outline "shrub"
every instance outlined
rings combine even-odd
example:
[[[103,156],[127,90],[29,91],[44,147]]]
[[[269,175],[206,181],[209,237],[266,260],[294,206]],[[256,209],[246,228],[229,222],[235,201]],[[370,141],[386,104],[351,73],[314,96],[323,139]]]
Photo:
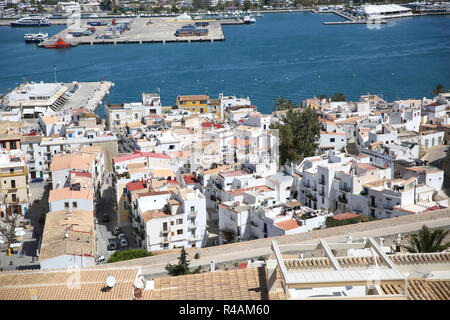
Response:
[[[154,255],[152,253],[144,249],[129,249],[121,251],[116,251],[108,258],[107,263],[109,263],[121,261],[128,260],[145,257]]]

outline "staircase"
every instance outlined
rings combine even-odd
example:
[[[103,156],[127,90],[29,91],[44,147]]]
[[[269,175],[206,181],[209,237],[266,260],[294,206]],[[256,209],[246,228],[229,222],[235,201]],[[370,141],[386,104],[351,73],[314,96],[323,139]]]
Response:
[[[64,93],[50,106],[53,111],[57,111],[61,109],[67,101],[69,98],[69,96],[65,93]]]

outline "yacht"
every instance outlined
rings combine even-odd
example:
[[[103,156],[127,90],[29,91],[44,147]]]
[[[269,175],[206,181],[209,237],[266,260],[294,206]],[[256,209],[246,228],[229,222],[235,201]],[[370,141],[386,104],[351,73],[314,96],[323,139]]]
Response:
[[[26,34],[25,34],[24,38],[25,42],[35,42],[39,43],[48,39],[48,33],[39,33],[35,34],[30,33]]]
[[[22,26],[26,27],[33,26],[49,26],[52,24],[51,23],[47,18],[43,17],[24,17],[10,23],[12,27],[13,26]]]
[[[257,22],[255,21],[257,20],[253,17],[246,15],[248,16],[244,16],[243,20],[244,24],[249,24]]]

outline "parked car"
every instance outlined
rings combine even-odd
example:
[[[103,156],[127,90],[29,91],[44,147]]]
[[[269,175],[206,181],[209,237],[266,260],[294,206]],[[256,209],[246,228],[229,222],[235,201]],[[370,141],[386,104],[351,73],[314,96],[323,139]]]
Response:
[[[117,250],[118,247],[116,239],[112,238],[110,239],[108,239],[108,244],[107,249],[110,250]]]
[[[44,180],[44,179],[40,177],[38,178],[32,179],[31,183],[32,181],[32,183],[43,182]]]
[[[108,213],[104,213],[102,217],[102,221],[105,222],[109,222],[110,220],[109,215]]]
[[[105,257],[102,255],[97,255],[97,261],[98,263],[103,262],[105,261]]]
[[[126,238],[121,238],[120,242],[120,246],[123,247],[128,247],[128,243]]]
[[[119,240],[120,239],[126,239],[126,238],[125,234],[121,233],[118,235]]]

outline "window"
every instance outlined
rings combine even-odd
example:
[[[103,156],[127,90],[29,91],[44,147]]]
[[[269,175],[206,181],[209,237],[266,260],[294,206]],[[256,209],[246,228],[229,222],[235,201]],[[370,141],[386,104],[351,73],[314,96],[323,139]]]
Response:
[[[166,231],[168,230],[168,227],[167,222],[164,222],[163,225],[163,230]]]
[[[169,223],[173,226],[174,225],[174,221],[172,221]]]
[[[335,138],[330,138],[330,142],[335,142]]]
[[[177,219],[177,224],[179,225],[183,223],[183,219]]]
[[[10,170],[11,175],[13,172],[14,174],[14,169],[12,167]]]
[[[12,201],[15,202],[17,201],[16,194],[12,194]]]
[[[183,230],[181,229],[179,230],[177,230],[177,235],[182,235],[183,234]]]
[[[191,206],[190,209],[191,212],[194,212],[195,210],[195,206]]]
[[[64,206],[67,210],[69,207],[69,202],[65,202],[64,205]]]
[[[174,232],[171,232],[171,236],[174,236]]]
[[[12,189],[16,188],[16,185],[15,180],[11,180],[11,188],[14,188]]]
[[[116,119],[119,120],[119,114],[116,114]]]
[[[73,202],[72,204],[73,208],[77,208],[77,202]]]

